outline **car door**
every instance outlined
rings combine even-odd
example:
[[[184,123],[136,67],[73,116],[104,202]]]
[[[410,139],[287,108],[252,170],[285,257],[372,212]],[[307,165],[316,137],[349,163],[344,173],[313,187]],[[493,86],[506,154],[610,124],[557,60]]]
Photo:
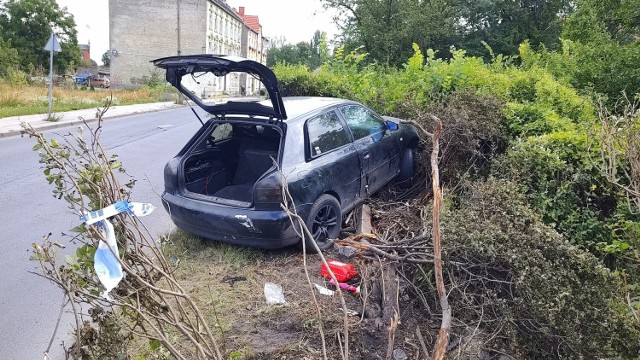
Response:
[[[359,199],[360,193],[361,176],[358,154],[349,136],[345,126],[336,111],[330,110],[321,114],[308,119],[304,125],[306,153],[306,175],[302,182],[303,186],[306,186],[306,202],[311,203],[320,195],[328,192],[337,194],[342,208],[348,208]]]
[[[383,186],[397,174],[399,170],[399,156],[398,145],[396,140],[387,129],[386,124],[382,118],[370,110],[360,105],[349,105],[340,108],[340,112],[344,119],[353,137],[355,147],[358,152],[363,172],[362,180],[364,189],[368,195],[374,192]]]

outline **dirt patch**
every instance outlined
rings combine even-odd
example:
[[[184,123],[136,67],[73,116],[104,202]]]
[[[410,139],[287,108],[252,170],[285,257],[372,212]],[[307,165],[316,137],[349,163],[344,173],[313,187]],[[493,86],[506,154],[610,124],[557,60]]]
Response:
[[[305,273],[302,254],[299,249],[293,248],[268,252],[212,242],[178,231],[170,237],[169,253],[179,262],[177,273],[179,279],[192,295],[223,343],[224,353],[231,357],[249,359],[322,359],[322,346],[319,328],[321,322],[325,334],[328,359],[340,359],[340,343],[338,339],[343,327],[343,312],[338,296],[324,296],[310,288]],[[370,284],[366,280],[367,274],[376,271],[375,261],[363,260],[351,260],[363,277],[352,284],[362,286],[361,295],[355,296],[348,292],[343,292],[349,311],[350,359],[385,359],[388,350],[389,334],[389,324],[377,316],[371,316],[365,309],[375,308]],[[412,358],[421,353],[415,334],[415,327],[426,323],[419,303],[408,291],[408,286],[401,285],[399,294],[400,304],[399,322],[395,335],[395,348]],[[287,305],[266,305],[263,285],[268,282],[276,283],[282,287]],[[333,289],[330,283],[320,276],[321,260],[317,255],[308,255],[307,266],[312,283]],[[333,250],[325,254],[329,259],[345,260]],[[322,314],[319,319],[312,295],[314,291]],[[426,338],[430,337],[430,330],[427,326],[421,329]]]

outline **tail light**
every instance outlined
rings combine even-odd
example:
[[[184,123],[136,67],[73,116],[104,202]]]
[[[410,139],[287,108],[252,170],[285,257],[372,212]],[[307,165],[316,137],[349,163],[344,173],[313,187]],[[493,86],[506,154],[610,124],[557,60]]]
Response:
[[[286,182],[280,172],[274,172],[261,180],[254,186],[254,202],[256,209],[280,209],[280,205],[283,201],[283,187],[286,186]]]
[[[173,158],[165,165],[164,172],[164,179],[165,191],[169,193],[175,193],[178,187],[178,173],[179,159]]]

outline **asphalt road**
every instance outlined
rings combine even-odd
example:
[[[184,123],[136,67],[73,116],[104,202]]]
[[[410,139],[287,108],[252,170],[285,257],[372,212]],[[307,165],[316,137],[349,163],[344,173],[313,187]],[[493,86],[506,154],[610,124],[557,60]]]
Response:
[[[60,235],[79,224],[78,216],[70,212],[65,201],[52,197],[52,188],[44,178],[38,156],[32,149],[35,141],[24,136],[0,139],[0,255],[0,359],[42,359],[55,327],[62,299],[62,292],[55,285],[29,272],[37,270],[37,263],[29,260],[33,242],[39,242],[45,234],[52,233],[52,238],[64,244],[69,244],[68,239]],[[174,228],[159,200],[163,187],[162,173],[165,162],[175,155],[201,125],[187,107],[164,111],[111,119],[104,123],[101,142],[109,154],[117,154],[126,169],[137,181],[131,200],[153,203],[157,211],[141,220],[154,235],[166,233]],[[60,344],[63,340],[69,347],[71,339],[68,335],[72,320],[70,313],[64,312],[52,354],[54,359],[64,358]],[[47,138],[74,131],[78,127],[74,126],[45,132]],[[71,244],[66,251],[71,251]]]

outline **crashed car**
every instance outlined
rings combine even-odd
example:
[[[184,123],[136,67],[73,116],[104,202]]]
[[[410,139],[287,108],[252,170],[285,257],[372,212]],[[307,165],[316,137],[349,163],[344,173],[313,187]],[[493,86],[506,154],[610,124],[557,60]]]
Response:
[[[303,219],[321,249],[329,248],[341,229],[343,216],[393,179],[405,185],[411,182],[414,170],[414,153],[419,141],[415,128],[391,117],[383,117],[359,103],[343,99],[318,97],[281,97],[276,77],[270,69],[260,63],[236,57],[208,55],[162,57],[153,61],[154,65],[166,71],[166,80],[211,116],[173,159],[166,164],[164,171],[165,190],[162,196],[164,206],[174,223],[183,230],[213,240],[262,248],[279,248],[299,243],[301,239],[287,211],[281,206],[285,189],[291,194],[291,208]],[[260,80],[269,97],[264,101],[248,102],[244,98],[214,104],[200,96],[188,85],[212,83],[211,77],[222,77],[234,73],[243,73]]]

